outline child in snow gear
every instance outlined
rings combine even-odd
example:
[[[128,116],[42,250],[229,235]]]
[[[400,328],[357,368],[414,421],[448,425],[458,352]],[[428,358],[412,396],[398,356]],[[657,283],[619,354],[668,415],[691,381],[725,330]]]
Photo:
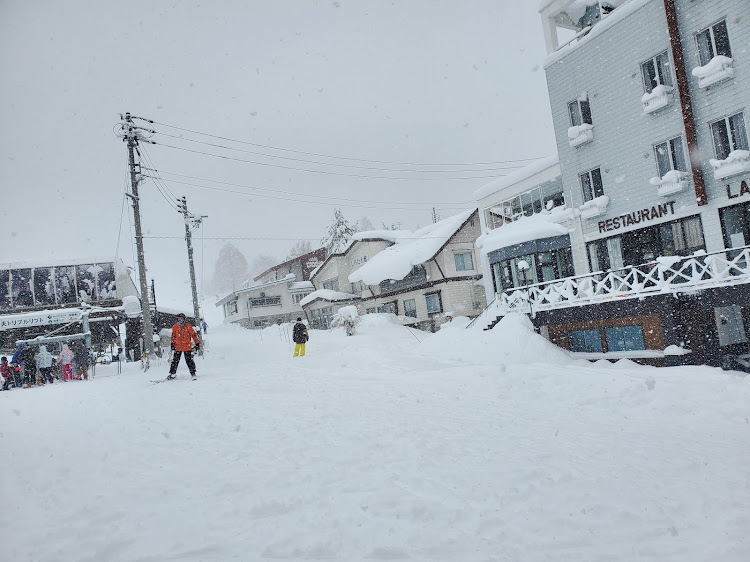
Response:
[[[46,345],[41,345],[38,353],[36,357],[37,361],[37,366],[41,376],[40,378],[43,385],[45,382],[53,383],[54,379],[52,373],[53,356],[47,350]]]
[[[73,352],[69,348],[67,344],[62,344],[62,349],[60,354],[56,362],[56,365],[62,363],[62,375],[63,381],[72,380],[73,378],[73,370],[72,366],[73,356]]]
[[[192,378],[196,379],[196,366],[192,356],[193,351],[198,351],[200,348],[200,341],[192,325],[187,322],[184,313],[178,314],[178,322],[172,327],[171,348],[174,356],[170,368],[168,379],[176,378],[176,373],[181,355],[184,353],[186,362]]]
[[[2,356],[0,359],[0,376],[4,379],[3,384],[2,390],[9,390],[10,385],[14,383],[13,372],[6,356]]]
[[[305,357],[305,345],[309,338],[309,336],[307,328],[299,316],[293,328],[293,340],[295,343],[294,357]]]

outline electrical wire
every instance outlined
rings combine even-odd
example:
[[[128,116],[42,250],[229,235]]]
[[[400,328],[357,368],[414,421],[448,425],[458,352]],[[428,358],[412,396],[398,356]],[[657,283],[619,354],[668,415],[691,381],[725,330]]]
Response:
[[[525,164],[521,164],[489,168],[467,169],[454,170],[446,169],[397,169],[374,166],[361,166],[350,164],[341,164],[284,156],[274,155],[261,152],[248,150],[187,138],[183,136],[169,134],[157,131],[155,134],[184,141],[218,148],[251,154],[270,158],[274,158],[310,164],[366,170],[371,170],[402,173],[432,173],[434,174],[487,172],[501,170],[510,170],[524,167]]]
[[[302,241],[306,240],[313,241],[319,241],[321,237],[293,237],[289,238],[285,237],[207,237],[206,240],[217,241],[230,241],[234,240],[239,241]],[[143,236],[144,239],[149,239],[184,240],[184,237],[176,236]],[[444,239],[444,237],[434,236],[436,237],[399,237],[399,240],[416,240],[439,239]]]
[[[149,166],[154,167],[154,163],[144,146],[140,148],[143,152],[146,162]],[[162,180],[162,186],[166,191],[169,197],[175,201],[179,199],[176,194],[172,192],[166,184]],[[158,176],[158,170],[153,170],[151,171],[156,171]],[[149,167],[145,169],[152,170]]]
[[[261,194],[204,185],[170,179],[165,181],[167,181],[197,188],[260,198],[286,201],[290,202],[338,207],[374,209],[408,211],[431,210],[434,207],[443,210],[461,210],[466,207],[437,206],[407,207],[366,205],[351,203],[331,202],[315,200],[304,200],[287,197]],[[308,195],[304,197],[318,197],[314,195]],[[418,205],[416,204],[408,203],[408,205]]]
[[[157,190],[174,211],[180,212],[180,209],[174,201],[177,199],[165,184],[163,189],[159,184],[160,178],[157,171],[157,176],[150,176],[141,174],[142,177],[147,177],[154,179],[154,183]],[[153,166],[145,151],[137,148],[138,153],[141,160],[145,161],[149,166]],[[144,169],[141,166],[141,171]],[[172,196],[170,197],[167,193],[168,193]]]
[[[427,163],[365,159],[337,156],[291,149],[282,147],[260,144],[202,132],[156,121],[139,117],[133,117],[133,119],[139,119],[154,124],[174,129],[240,144],[310,156],[350,161],[381,164],[421,166],[469,166],[502,164],[528,162],[545,158],[541,156],[528,158],[483,162],[459,163]]]
[[[314,197],[317,199],[323,199],[356,203],[389,204],[393,202],[389,202],[347,198],[307,194],[276,189],[258,187],[242,184],[192,176],[168,171],[145,168],[147,170],[162,174],[200,181],[213,183],[235,187],[241,187],[256,191],[261,191],[298,197]],[[472,205],[474,201],[465,201],[463,202],[446,202],[441,205]],[[402,205],[423,205],[423,203],[411,203],[403,202]],[[169,179],[166,181],[177,181]]]
[[[428,178],[418,178],[396,177],[359,174],[353,174],[321,170],[316,170],[308,168],[296,168],[279,164],[265,163],[252,160],[238,158],[180,147],[151,140],[147,142],[155,145],[196,154],[245,163],[283,169],[300,172],[305,172],[329,175],[361,178],[368,179],[376,179],[398,181],[449,181],[462,180],[485,179],[493,179],[505,176],[506,174],[498,174],[483,176],[446,177]]]

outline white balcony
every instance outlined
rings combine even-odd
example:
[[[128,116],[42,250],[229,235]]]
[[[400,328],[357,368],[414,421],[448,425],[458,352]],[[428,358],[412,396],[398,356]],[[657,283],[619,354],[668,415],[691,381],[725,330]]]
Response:
[[[577,147],[593,140],[593,125],[585,123],[581,125],[568,128],[568,134],[569,142],[571,147]]]
[[[692,71],[692,75],[698,78],[698,84],[700,88],[705,88],[719,82],[733,77],[734,70],[732,64],[734,59],[721,55],[717,55],[710,60],[705,66],[694,68]]]
[[[491,304],[470,324],[483,329],[493,324],[497,318],[511,312],[532,313],[539,311],[637,299],[666,294],[691,294],[704,289],[735,286],[750,283],[750,246],[706,254],[700,251],[689,257],[669,256],[638,266],[630,266],[607,272],[599,272],[556,280],[507,290],[498,294]],[[730,259],[727,254],[735,254]]]
[[[652,92],[644,94],[641,99],[643,106],[643,110],[644,114],[651,114],[671,104],[674,98],[672,93],[673,87],[669,86],[659,85],[652,90]]]
[[[609,202],[609,197],[605,195],[602,195],[584,203],[583,205],[579,206],[580,215],[582,219],[590,219],[601,215],[605,213]]]
[[[714,178],[718,180],[746,172],[750,172],[750,151],[744,150],[735,150],[728,155],[726,159],[722,160],[711,159],[710,163],[714,170]]]
[[[687,187],[689,175],[687,172],[672,170],[664,175],[662,178],[656,177],[650,179],[651,185],[657,186],[657,194],[664,197],[683,191]]]

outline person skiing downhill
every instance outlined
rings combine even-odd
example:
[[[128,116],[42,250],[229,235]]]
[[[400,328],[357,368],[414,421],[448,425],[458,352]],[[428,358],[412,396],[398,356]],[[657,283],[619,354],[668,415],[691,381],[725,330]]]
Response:
[[[305,345],[309,338],[309,336],[307,328],[299,316],[293,328],[293,340],[295,343],[295,348],[293,357],[305,357]]]
[[[167,380],[176,379],[176,373],[181,355],[185,354],[185,360],[193,380],[196,380],[196,366],[192,356],[193,351],[198,351],[200,348],[200,341],[192,325],[186,321],[186,314],[180,313],[177,318],[179,320],[172,326],[171,347],[174,354]]]

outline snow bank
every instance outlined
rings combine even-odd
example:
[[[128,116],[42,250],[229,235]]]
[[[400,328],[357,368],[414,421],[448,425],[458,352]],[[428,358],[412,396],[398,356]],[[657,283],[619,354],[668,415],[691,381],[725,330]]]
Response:
[[[353,283],[361,281],[368,285],[375,285],[387,279],[401,280],[409,274],[415,266],[429,261],[469,218],[477,209],[471,209],[418,230],[406,238],[397,238],[394,245],[378,253],[361,267],[349,275],[348,280]]]
[[[300,306],[303,306],[319,298],[328,301],[342,301],[359,299],[359,296],[347,293],[325,289],[321,289],[314,291],[300,301]]]
[[[475,243],[485,254],[498,249],[529,241],[569,234],[569,228],[559,223],[573,218],[573,211],[560,206],[548,211],[544,211],[528,217],[524,216],[513,222],[504,225],[480,236]]]
[[[441,330],[419,348],[419,352],[425,355],[471,363],[511,364],[546,363],[561,365],[575,363],[569,353],[553,344],[535,332],[533,325],[525,314],[508,314],[492,329],[487,331],[445,328],[448,324],[441,326]]]

